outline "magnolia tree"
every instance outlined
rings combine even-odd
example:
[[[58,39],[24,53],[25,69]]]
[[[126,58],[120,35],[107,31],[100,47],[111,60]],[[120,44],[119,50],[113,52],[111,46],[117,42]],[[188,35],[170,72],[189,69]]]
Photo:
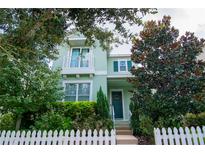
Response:
[[[179,37],[179,30],[171,26],[171,17],[165,15],[162,20],[157,22],[155,21],[147,21],[144,25],[143,29],[138,36],[134,38],[133,42],[131,60],[138,65],[130,70],[134,77],[129,79],[134,88],[130,106],[132,113],[131,121],[132,125],[135,129],[135,133],[142,133],[149,135],[146,126],[153,127],[166,127],[179,126],[182,121],[182,117],[188,112],[197,113],[205,110],[205,62],[196,58],[203,52],[204,39],[198,39],[193,33],[187,32],[183,35]]]

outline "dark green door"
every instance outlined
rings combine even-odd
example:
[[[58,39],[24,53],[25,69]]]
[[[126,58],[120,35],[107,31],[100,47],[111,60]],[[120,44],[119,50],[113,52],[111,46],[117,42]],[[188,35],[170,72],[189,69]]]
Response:
[[[120,91],[112,91],[112,104],[114,108],[115,116],[115,118],[120,119],[124,118],[123,117],[123,113],[122,98],[122,92]]]

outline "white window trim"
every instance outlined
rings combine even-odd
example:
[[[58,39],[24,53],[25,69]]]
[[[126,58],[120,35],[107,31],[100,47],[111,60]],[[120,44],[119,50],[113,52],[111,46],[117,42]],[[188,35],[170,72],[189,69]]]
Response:
[[[92,60],[92,52],[91,47],[85,46],[81,47],[71,47],[69,53],[69,63],[68,61],[69,66],[67,67],[72,68],[90,68],[92,64],[91,62]],[[88,67],[80,67],[81,58],[80,56],[80,60],[78,62],[78,67],[72,67],[70,66],[71,64],[72,53],[73,49],[75,49],[78,48],[80,49],[80,54],[82,50],[82,49],[87,48],[89,49],[89,58]]]
[[[118,60],[118,68],[119,72],[127,72],[128,71],[127,66],[127,60]],[[121,61],[125,61],[125,71],[121,71],[120,68],[120,62],[123,62]]]
[[[78,101],[78,92],[79,83],[90,83],[90,90],[89,101],[92,101],[92,89],[93,81],[91,80],[79,80],[81,81],[77,80],[72,80],[74,81],[63,81],[63,88],[65,93],[65,90],[66,84],[73,83],[74,83],[78,84],[76,91],[77,90],[76,96],[76,100],[74,101]],[[64,100],[65,102],[64,97],[62,101],[64,102]]]
[[[132,60],[128,59],[126,59],[122,58],[124,59],[120,59],[116,60],[118,61],[118,72],[129,72],[128,69],[128,67],[127,62]],[[120,61],[125,61],[126,65],[125,63],[126,69],[125,71],[121,71],[120,68]],[[113,63],[115,61],[114,59]],[[113,68],[113,70],[114,70],[114,69]]]

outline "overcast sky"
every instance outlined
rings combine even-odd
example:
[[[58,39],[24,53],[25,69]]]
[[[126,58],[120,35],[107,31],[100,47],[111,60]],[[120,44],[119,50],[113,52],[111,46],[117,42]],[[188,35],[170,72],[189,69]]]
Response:
[[[172,19],[171,20],[172,25],[180,31],[180,35],[184,34],[187,31],[194,32],[199,38],[204,37],[205,39],[205,8],[203,9],[198,9],[200,8],[195,9],[191,9],[187,8],[185,9],[158,9],[158,13],[154,15],[149,15],[144,18],[144,20],[149,20],[151,19],[156,20],[163,19],[161,18],[165,15],[170,15]],[[123,45],[113,49],[112,53],[129,53],[131,48],[131,44],[125,44]],[[139,31],[138,29],[137,31]]]

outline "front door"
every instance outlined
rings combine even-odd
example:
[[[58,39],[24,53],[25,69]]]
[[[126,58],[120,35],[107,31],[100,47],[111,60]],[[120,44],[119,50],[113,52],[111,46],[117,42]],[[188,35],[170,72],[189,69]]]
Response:
[[[113,91],[111,92],[112,96],[112,104],[114,108],[115,116],[116,119],[123,119],[123,112],[122,97],[122,91]]]

